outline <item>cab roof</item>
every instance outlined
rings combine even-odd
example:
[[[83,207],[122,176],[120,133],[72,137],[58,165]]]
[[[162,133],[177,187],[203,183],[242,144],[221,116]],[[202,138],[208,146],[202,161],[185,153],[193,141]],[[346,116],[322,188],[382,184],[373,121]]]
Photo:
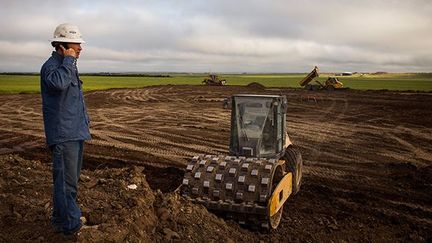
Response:
[[[231,96],[234,97],[240,97],[257,98],[282,98],[286,96],[284,95],[264,95],[248,94],[235,94]]]

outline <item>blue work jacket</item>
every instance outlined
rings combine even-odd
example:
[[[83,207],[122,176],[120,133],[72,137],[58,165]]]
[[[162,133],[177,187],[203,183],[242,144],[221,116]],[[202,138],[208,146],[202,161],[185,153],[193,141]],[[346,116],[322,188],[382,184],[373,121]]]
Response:
[[[91,139],[89,128],[89,119],[84,100],[82,89],[82,82],[79,78],[76,62],[76,58],[69,56],[64,57],[55,52],[53,52],[51,57],[45,62],[41,69],[41,84],[42,106],[46,139],[48,146],[68,141],[87,140]]]

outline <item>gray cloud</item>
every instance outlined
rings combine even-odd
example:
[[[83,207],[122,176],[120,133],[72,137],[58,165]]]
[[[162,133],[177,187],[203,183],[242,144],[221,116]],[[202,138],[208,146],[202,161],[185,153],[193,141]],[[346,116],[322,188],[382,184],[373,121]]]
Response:
[[[253,0],[221,1],[130,1],[126,2],[110,1],[42,1],[35,6],[35,1],[2,1],[0,28],[2,32],[0,39],[0,71],[37,71],[52,50],[48,41],[57,24],[70,22],[78,25],[86,40],[80,62],[80,69],[85,72],[110,71],[164,71],[269,72],[306,72],[316,65],[320,66],[322,71],[363,71],[430,72],[432,65],[432,16],[432,2],[425,0],[399,1],[395,0],[371,0],[355,1],[333,0],[326,1],[308,0],[302,2],[277,0],[271,1]]]

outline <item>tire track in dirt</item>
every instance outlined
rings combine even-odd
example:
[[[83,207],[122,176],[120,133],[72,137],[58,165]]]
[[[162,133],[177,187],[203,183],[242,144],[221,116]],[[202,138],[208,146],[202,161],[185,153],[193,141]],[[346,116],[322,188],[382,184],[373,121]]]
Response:
[[[415,146],[404,139],[394,134],[392,134],[388,133],[387,136],[393,139],[401,145],[406,149],[410,150],[414,157],[408,161],[412,162],[413,164],[417,164],[421,166],[426,166],[429,164],[425,163],[422,163],[416,159],[420,158],[427,161],[431,160],[431,155],[420,148]],[[393,155],[385,153],[387,154],[384,155],[388,155],[392,156]]]
[[[311,176],[322,179],[326,181],[339,181],[338,183],[352,180],[374,187],[379,191],[389,191],[389,196],[394,191],[386,186],[375,186],[377,185],[384,184],[382,176],[386,174],[382,171],[375,172],[371,169],[365,169],[357,166],[360,159],[363,163],[370,163],[372,167],[376,161],[372,159],[367,159],[350,155],[349,152],[345,157],[344,155],[326,152],[321,151],[322,146],[316,147],[316,138],[307,140],[311,143],[300,142],[300,145],[308,151],[306,159],[305,170],[306,180]],[[377,131],[383,130],[383,126],[371,128],[365,123],[369,123],[383,120],[383,119],[378,117],[369,119],[363,123],[351,124],[348,128],[349,130],[344,129],[345,124],[344,119],[352,119],[355,117],[367,117],[367,114],[345,115],[345,112],[348,108],[345,101],[344,110],[331,120],[332,126],[313,123],[306,123],[306,127],[310,128],[307,132],[314,134],[323,134],[318,138],[319,144],[328,141],[338,141],[337,137],[343,137],[344,144],[341,145],[351,149],[354,155],[357,148],[354,143],[350,143],[349,135],[352,135],[356,131],[366,131],[373,134]],[[398,140],[399,143],[409,148],[422,158],[431,161],[430,153],[416,147],[392,133],[394,132],[394,126],[388,124],[385,134],[389,137]],[[420,216],[414,216],[409,213],[404,213],[400,216],[410,222],[421,222],[427,225],[431,225],[431,220]],[[383,213],[389,217],[400,214],[400,209],[391,210],[385,206],[377,207],[373,213]],[[288,128],[299,131],[305,123],[304,120],[294,118],[293,121],[298,123],[294,125],[288,124]],[[325,168],[319,160],[313,163],[307,162],[308,158],[318,158],[323,157],[332,159],[332,163],[325,163]],[[423,205],[408,203],[411,207],[406,210],[409,211],[413,208],[419,208],[425,212],[428,212]],[[346,170],[342,168],[335,169],[340,162],[347,163],[352,163],[351,167]],[[388,205],[389,202],[396,205],[402,204],[406,205],[406,203],[399,201],[391,201],[380,199],[384,205]],[[318,114],[328,114],[335,111],[332,106],[322,112]],[[348,189],[347,192],[356,194],[356,190]],[[316,121],[316,117],[310,120]],[[384,119],[384,121],[388,121],[388,119]],[[372,154],[376,151],[371,151]],[[305,136],[303,132],[301,135]]]
[[[141,102],[165,101],[178,102],[186,102],[182,99],[178,98],[166,98],[170,96],[163,96],[168,93],[172,88],[170,87],[167,89],[163,87],[150,87],[145,89],[125,90],[120,90],[110,93],[111,99],[120,100],[125,103],[130,104],[136,104],[136,101]],[[163,94],[159,93],[163,92]]]
[[[399,94],[388,92],[318,92],[313,94],[315,99],[307,100],[301,98],[306,92],[302,90],[278,89],[277,93],[286,94],[289,101],[287,123],[289,135],[300,147],[304,160],[304,183],[299,194],[294,197],[284,212],[283,224],[267,238],[286,242],[288,236],[292,236],[291,240],[315,241],[338,240],[352,241],[409,240],[400,236],[416,234],[425,239],[432,237],[431,228],[430,180],[428,172],[424,169],[431,165],[431,125],[425,121],[432,113],[426,109],[414,106],[412,100],[421,104],[432,102],[432,98],[414,95],[409,99],[401,99]],[[85,96],[91,120],[91,131],[95,139],[86,144],[85,157],[91,168],[120,167],[135,165],[163,168],[172,167],[183,168],[192,155],[200,154],[227,154],[229,143],[229,122],[230,112],[222,109],[222,99],[234,93],[276,94],[274,90],[251,90],[244,87],[159,86],[133,90],[115,90],[86,92]],[[0,95],[0,153],[13,151],[14,147],[30,155],[45,146],[39,95]],[[397,113],[410,112],[409,119]],[[164,181],[155,174],[153,180]],[[259,235],[249,231],[251,237]],[[169,174],[177,179],[178,174]]]
[[[115,156],[102,155],[93,153],[86,155],[90,158],[97,161],[98,165],[92,165],[96,168],[100,168],[98,167],[102,165],[108,161],[115,161],[117,162],[113,162],[121,167],[134,165],[141,166],[149,166],[157,168],[161,168],[178,167],[178,163],[176,163],[169,161],[158,162],[153,162],[145,160],[134,160],[123,158],[119,158]],[[119,161],[122,161],[121,162],[120,166],[118,160]],[[109,163],[107,164],[113,164],[111,163],[107,162]],[[153,159],[155,160],[157,161],[157,159]]]
[[[0,154],[4,154],[22,152],[39,148],[44,146],[45,139],[42,123],[42,116],[41,112],[35,112],[35,105],[38,106],[37,102],[30,105],[26,103],[32,100],[23,99],[21,96],[7,95],[4,101],[0,108],[0,132],[4,134],[0,142]]]
[[[171,152],[172,152],[176,155],[187,155],[187,156],[191,155],[191,152],[178,148],[184,148],[195,149],[203,153],[212,151],[207,148],[208,147],[197,145],[187,145],[179,144],[163,138],[154,136],[147,134],[144,135],[145,139],[132,136],[127,136],[116,133],[111,132],[97,131],[93,131],[94,134],[102,138],[109,138],[110,141],[104,140],[114,144],[118,142],[123,143],[119,139],[126,140],[142,146],[147,147],[153,151],[161,153],[162,151],[166,151],[166,148],[169,147]]]
[[[152,130],[154,131],[149,131],[148,134],[152,134],[152,135],[156,134],[160,136],[161,137],[170,137],[174,140],[182,140],[186,139],[188,143],[193,144],[203,144],[204,142],[211,147],[222,149],[226,148],[225,147],[225,146],[220,144],[217,140],[208,138],[210,139],[203,140],[202,136],[197,135],[185,134],[176,134],[171,132],[167,132],[160,130]]]
[[[10,153],[21,152],[31,150],[37,148],[44,147],[45,143],[45,139],[44,135],[36,134],[30,131],[20,131],[17,129],[5,129],[0,126],[0,131],[5,133],[7,137],[0,140],[0,154],[5,154]]]
[[[431,151],[429,148],[427,151],[413,144],[406,139],[406,134],[426,140],[427,143],[432,144],[432,134],[430,130],[423,131],[423,133],[415,132],[411,129],[399,126],[389,132],[390,131],[385,132],[388,137],[394,140],[398,143],[404,148],[410,151],[410,153],[414,155],[410,161],[414,164],[421,166],[425,166],[429,165],[425,162],[422,162],[417,159],[420,159],[427,161],[432,160]]]
[[[132,133],[137,135],[129,136],[125,136],[120,133],[108,132],[103,132],[103,127],[99,127],[97,130],[93,129],[92,133],[101,137],[108,137],[119,138],[124,140],[128,140],[133,142],[142,143],[146,146],[154,146],[158,147],[159,144],[163,144],[165,146],[181,148],[185,148],[197,152],[204,153],[213,152],[208,147],[201,145],[194,144],[193,142],[202,142],[202,140],[190,138],[187,136],[183,136],[170,133],[159,132],[159,136],[155,136],[145,131],[151,129],[141,129],[136,132],[130,132],[135,130],[134,129],[125,125],[120,125],[117,121],[114,126],[124,129],[124,133]],[[104,120],[107,124],[111,124],[115,122],[113,122],[105,116],[98,111],[98,116]],[[188,140],[187,143],[181,143],[181,144],[174,142],[175,138],[180,138],[184,141],[185,139]],[[190,153],[181,149],[176,152],[189,155]]]
[[[319,124],[304,122],[300,123],[298,122],[294,125],[289,125],[289,130],[300,131],[305,125],[309,128],[308,130],[309,134],[322,134],[318,138],[318,147],[316,142],[317,140],[315,136],[311,137],[307,137],[297,143],[306,150],[308,155],[303,157],[306,162],[306,167],[310,168],[305,170],[305,173],[314,176],[320,176],[341,177],[349,175],[355,175],[359,171],[346,171],[343,169],[337,169],[338,165],[333,163],[331,164],[327,163],[327,167],[325,168],[319,165],[324,161],[320,161],[322,157],[330,158],[334,161],[343,161],[345,164],[356,159],[349,156],[351,155],[343,155],[332,152],[329,152],[324,148],[330,146],[340,146],[347,147],[347,144],[343,144],[339,145],[339,143],[334,141],[340,141],[342,137],[348,137],[352,136],[353,132],[351,129],[340,125],[335,118],[335,123]],[[325,112],[330,113],[331,109]]]
[[[25,130],[18,128],[4,128],[0,127],[0,131],[14,133],[12,134],[16,134],[15,136],[19,137],[19,135],[26,135],[30,137],[40,138],[45,139],[45,135],[42,133],[38,133],[34,131],[29,130]]]
[[[149,155],[153,157],[166,159],[164,160],[169,161],[171,161],[171,164],[167,164],[167,167],[175,165],[177,167],[183,165],[181,164],[185,164],[187,159],[182,155],[177,154],[176,152],[167,154],[165,150],[153,148],[139,147],[133,144],[124,143],[120,141],[117,140],[113,143],[108,142],[100,140],[91,140],[87,143],[91,144],[108,147],[112,147],[120,149],[130,150],[135,151]]]
[[[172,132],[161,132],[156,136],[154,131],[152,136],[148,131],[155,130],[152,128],[136,128],[136,124],[135,122],[144,120],[143,119],[141,114],[155,113],[160,112],[150,107],[146,107],[146,111],[139,109],[130,109],[126,112],[117,110],[119,108],[109,109],[96,109],[96,117],[102,120],[102,122],[97,122],[97,129],[93,129],[92,133],[101,139],[106,141],[115,146],[119,146],[118,138],[127,143],[133,143],[143,147],[152,147],[152,149],[147,152],[152,152],[156,154],[162,154],[162,151],[166,153],[166,147],[174,147],[178,149],[170,149],[170,153],[184,156],[188,156],[199,153],[211,153],[215,150],[202,145],[202,139],[196,139],[186,135],[177,135]],[[134,95],[130,92],[121,92],[127,94],[128,98],[139,97],[138,99],[145,99],[142,97],[159,97],[160,95],[149,96],[150,93],[154,94],[155,89],[150,92],[141,93],[137,91]],[[174,111],[164,115],[164,117],[178,119],[179,115],[171,113],[178,113],[181,115],[182,112],[177,112],[175,108],[170,110]],[[109,133],[102,132],[110,127],[110,125],[118,128],[123,132]],[[125,100],[119,92],[114,92],[111,96]],[[173,120],[165,119],[164,123],[177,123],[177,121]],[[121,135],[122,133],[127,134],[137,134],[133,136],[127,136]],[[174,142],[178,137],[182,142],[180,143]],[[135,118],[130,118],[131,114],[135,114]],[[119,147],[125,148],[124,144]],[[171,124],[167,128],[173,127]],[[159,147],[159,151],[155,149]],[[216,143],[214,147],[217,147]]]

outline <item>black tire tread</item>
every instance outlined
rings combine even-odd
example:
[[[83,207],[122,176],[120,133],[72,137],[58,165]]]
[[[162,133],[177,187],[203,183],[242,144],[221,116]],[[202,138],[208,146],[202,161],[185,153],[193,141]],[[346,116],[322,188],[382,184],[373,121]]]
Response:
[[[285,155],[286,167],[289,172],[292,172],[293,176],[293,188],[292,193],[295,195],[300,189],[302,182],[302,174],[298,186],[297,183],[296,183],[299,171],[302,173],[302,165],[303,167],[302,157],[300,151],[298,147],[294,145],[290,145],[287,149],[286,147]]]

